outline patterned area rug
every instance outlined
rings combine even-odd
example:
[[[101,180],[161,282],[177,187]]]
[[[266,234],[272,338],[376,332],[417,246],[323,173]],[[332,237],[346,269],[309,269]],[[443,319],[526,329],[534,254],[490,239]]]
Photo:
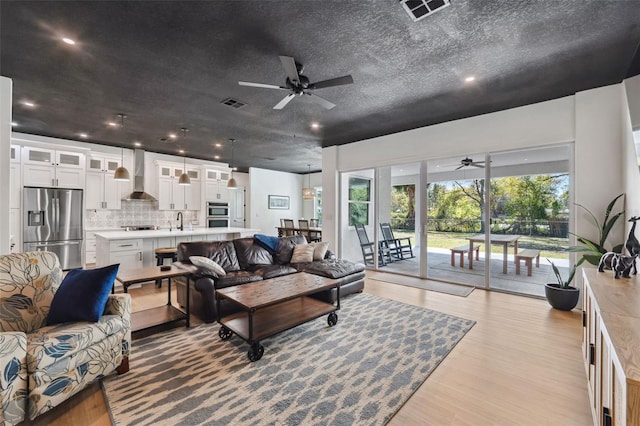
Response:
[[[263,358],[251,364],[247,357],[248,345],[236,336],[227,341],[218,339],[218,324],[204,324],[189,330],[178,328],[132,342],[131,372],[121,376],[109,376],[103,383],[115,425],[235,425],[386,424],[476,322],[366,294],[358,294],[343,299],[337,325],[329,328],[325,316],[260,342],[265,349]]]

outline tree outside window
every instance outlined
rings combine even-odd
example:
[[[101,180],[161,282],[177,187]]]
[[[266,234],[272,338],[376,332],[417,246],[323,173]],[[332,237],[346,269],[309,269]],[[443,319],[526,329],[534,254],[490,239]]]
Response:
[[[357,224],[368,225],[369,221],[369,211],[371,187],[371,180],[362,178],[350,177],[349,180],[349,225],[353,226]]]

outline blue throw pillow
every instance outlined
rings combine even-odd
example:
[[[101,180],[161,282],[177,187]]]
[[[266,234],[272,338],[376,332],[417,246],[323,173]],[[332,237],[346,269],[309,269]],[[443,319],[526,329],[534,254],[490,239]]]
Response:
[[[89,270],[70,270],[63,280],[53,298],[47,320],[48,325],[70,322],[80,321],[97,322],[104,313],[107,301],[119,268],[119,263],[105,267]]]
[[[280,242],[280,240],[278,237],[265,235],[261,234],[254,234],[254,241],[269,251],[272,255],[276,253]]]

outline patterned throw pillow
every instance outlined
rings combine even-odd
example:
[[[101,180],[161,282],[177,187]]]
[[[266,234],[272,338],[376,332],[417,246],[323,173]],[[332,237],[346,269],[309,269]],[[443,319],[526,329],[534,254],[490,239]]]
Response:
[[[313,255],[313,259],[314,261],[319,260],[323,260],[328,250],[329,244],[328,242],[316,242],[316,243],[311,244],[315,246]]]
[[[197,266],[208,270],[216,274],[220,277],[225,276],[226,274],[225,270],[217,263],[210,259],[206,257],[202,256],[190,256],[189,259],[191,263]]]
[[[291,259],[291,263],[297,263],[312,262],[315,248],[313,244],[299,244],[294,247],[293,254]]]

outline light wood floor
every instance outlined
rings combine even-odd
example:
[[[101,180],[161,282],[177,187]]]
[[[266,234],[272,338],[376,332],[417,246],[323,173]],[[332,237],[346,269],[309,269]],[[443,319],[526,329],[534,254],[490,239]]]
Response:
[[[586,379],[580,348],[581,336],[581,318],[579,312],[562,312],[551,309],[546,301],[477,289],[465,298],[382,282],[368,278],[364,292],[475,320],[477,323],[395,416],[389,425],[591,425]],[[110,425],[110,420],[100,387],[96,383],[65,403],[37,419],[35,425]],[[166,290],[158,291],[150,284],[131,291],[135,310],[166,303]],[[135,357],[135,341],[131,352]]]

